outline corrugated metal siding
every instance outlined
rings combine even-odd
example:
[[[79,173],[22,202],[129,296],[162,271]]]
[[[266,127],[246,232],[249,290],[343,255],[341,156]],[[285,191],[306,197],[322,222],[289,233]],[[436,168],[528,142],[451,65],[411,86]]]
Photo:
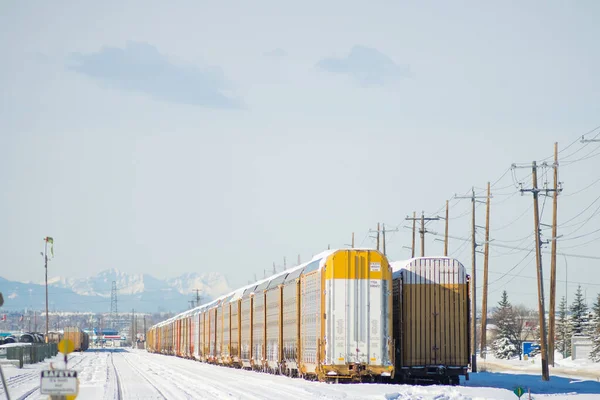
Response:
[[[203,310],[199,315],[199,326],[200,331],[199,333],[200,341],[199,346],[200,344],[199,351],[200,357],[203,361],[206,358],[208,350],[208,345],[206,339],[207,338],[205,318],[205,313]]]
[[[455,260],[426,258],[417,260],[407,269],[402,272],[403,283],[402,288],[402,332],[396,331],[396,337],[401,337],[403,350],[402,357],[402,366],[420,366],[431,365],[464,366],[468,364],[468,288],[465,269]],[[397,297],[399,288],[395,286]]]
[[[301,332],[302,340],[301,344],[302,348],[301,353],[302,362],[306,364],[317,364],[317,358],[318,341],[321,336],[321,330],[320,326],[321,322],[321,273],[317,269],[316,271],[302,276],[301,282],[302,298],[302,309]]]
[[[295,280],[285,284],[283,288],[283,356],[286,361],[291,361],[296,362],[298,350],[298,296],[297,284]]]
[[[238,321],[239,312],[238,310],[240,302],[236,301],[231,304],[231,339],[230,337],[231,344],[231,348],[230,352],[235,362],[239,355],[239,319]]]
[[[221,354],[222,357],[230,357],[230,341],[231,343],[230,332],[230,303],[225,301],[225,304],[221,306],[222,310],[223,318],[223,338]]]
[[[351,251],[337,252],[327,264],[326,279],[326,299],[327,309],[326,320],[327,328],[326,365],[344,365],[348,363],[362,363],[379,366],[390,365],[388,339],[391,333],[388,320],[390,318],[388,285],[391,275],[387,262],[375,253],[364,251]]]
[[[192,318],[193,320],[193,337],[194,349],[193,354],[195,358],[199,358],[200,354],[200,332],[201,334],[199,319],[199,314],[194,314]]]
[[[280,346],[279,340],[280,334],[280,309],[281,291],[279,287],[272,288],[266,292],[266,352],[267,360],[273,362],[279,362]]]
[[[216,310],[217,309],[213,308],[209,310],[209,329],[210,335],[209,333],[210,347],[209,354],[212,358],[216,356],[216,331],[217,333],[216,326]]]
[[[251,351],[252,341],[252,327],[251,323],[252,319],[251,310],[251,297],[246,297],[241,302],[241,308],[242,312],[241,317],[241,357],[243,361],[250,361],[252,355]]]
[[[252,344],[253,350],[252,357],[255,363],[262,363],[264,356],[264,346],[265,324],[265,299],[264,292],[260,292],[255,294],[253,302],[253,312],[252,335]]]
[[[214,311],[215,315],[216,322],[215,343],[215,354],[214,352],[215,357],[220,357],[222,352],[223,334],[223,311],[221,306],[217,306]]]

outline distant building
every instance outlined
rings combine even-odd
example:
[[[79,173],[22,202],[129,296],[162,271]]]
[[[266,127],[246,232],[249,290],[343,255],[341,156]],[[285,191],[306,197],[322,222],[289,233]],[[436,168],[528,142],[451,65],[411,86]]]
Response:
[[[574,335],[571,340],[571,344],[572,348],[571,352],[573,360],[580,359],[589,359],[589,356],[593,348],[593,342],[590,336]]]

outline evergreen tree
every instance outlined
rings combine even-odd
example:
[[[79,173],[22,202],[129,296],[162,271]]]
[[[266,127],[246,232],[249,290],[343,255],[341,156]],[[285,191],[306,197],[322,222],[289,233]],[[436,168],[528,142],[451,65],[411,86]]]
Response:
[[[498,308],[494,312],[492,316],[494,323],[498,327],[496,338],[492,344],[492,350],[495,356],[499,358],[511,358],[517,355],[521,358],[522,354],[522,346],[525,323],[527,317],[529,313],[524,307],[513,307],[508,300],[507,292],[503,291],[501,299],[498,304]]]
[[[556,330],[557,342],[555,347],[557,351],[561,353],[564,358],[570,357],[571,353],[571,334],[569,320],[567,313],[567,306],[566,299],[563,295],[559,308],[559,312],[558,319],[556,323]]]
[[[579,285],[573,302],[570,307],[571,317],[571,331],[573,335],[585,335],[590,333],[590,323],[589,318],[588,307],[583,297],[581,286]]]
[[[594,328],[592,334],[593,348],[590,354],[590,357],[593,361],[598,362],[600,361],[600,292],[597,296],[596,302],[594,303],[592,308],[593,312],[593,322],[592,324]]]
[[[498,337],[492,344],[493,352],[495,357],[501,359],[510,359],[514,357],[519,353],[516,347],[511,342],[508,337]]]

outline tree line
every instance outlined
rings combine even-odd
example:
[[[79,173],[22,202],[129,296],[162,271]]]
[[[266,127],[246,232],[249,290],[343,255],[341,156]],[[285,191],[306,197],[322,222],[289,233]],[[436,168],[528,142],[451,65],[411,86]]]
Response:
[[[540,341],[539,319],[537,312],[520,305],[512,305],[508,298],[507,292],[503,291],[498,306],[492,314],[490,322],[495,326],[495,338],[491,344],[491,351],[496,358],[509,359],[517,357],[522,358],[522,345],[524,341]],[[594,344],[589,358],[595,362],[600,362],[600,292],[590,310],[582,293],[581,285],[576,292],[573,302],[568,306],[564,295],[559,306],[556,325],[555,349],[566,358],[571,356],[571,340],[573,336],[589,336]],[[529,354],[534,357],[536,351]]]

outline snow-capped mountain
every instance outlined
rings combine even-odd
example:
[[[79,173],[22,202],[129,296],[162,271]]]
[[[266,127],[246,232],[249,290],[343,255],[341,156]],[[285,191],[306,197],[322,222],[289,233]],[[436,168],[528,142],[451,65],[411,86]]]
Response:
[[[166,282],[169,286],[175,289],[182,294],[190,294],[199,288],[199,295],[202,297],[201,302],[207,297],[213,299],[231,291],[228,283],[223,275],[219,273],[213,272],[208,274],[188,273],[175,278],[168,279]]]
[[[166,281],[155,278],[147,274],[129,274],[113,268],[102,271],[95,276],[86,278],[70,278],[54,277],[48,281],[49,286],[61,288],[67,288],[78,294],[85,296],[97,296],[110,298],[112,290],[112,282],[115,281],[118,295],[131,295],[141,293],[149,290],[153,291],[167,289],[171,286]],[[38,283],[43,285],[43,282]]]
[[[172,310],[173,311],[187,309],[189,300],[195,299],[197,289],[202,303],[209,301],[232,290],[225,277],[218,273],[187,273],[178,277],[162,280],[147,274],[130,274],[114,268],[102,271],[94,276],[86,278],[70,278],[54,277],[48,279],[50,308],[65,311],[110,311],[111,303],[112,281],[116,282],[119,310],[135,308],[140,311]],[[5,308],[16,309],[30,308],[39,309],[41,304],[45,304],[45,291],[44,282],[37,283],[9,281],[0,277],[0,292],[4,293],[6,301]]]
[[[183,295],[190,295],[198,288],[200,295],[204,294],[211,298],[219,296],[231,290],[224,276],[219,273],[213,272],[204,274],[192,273],[187,273],[178,277],[161,280],[147,274],[129,274],[113,268],[101,272],[94,277],[84,278],[68,278],[56,277],[48,280],[49,286],[70,289],[77,294],[85,296],[93,296],[110,297],[112,290],[112,282],[116,281],[117,295],[131,295],[151,291],[157,291],[173,289]],[[43,285],[44,281],[38,284]]]

